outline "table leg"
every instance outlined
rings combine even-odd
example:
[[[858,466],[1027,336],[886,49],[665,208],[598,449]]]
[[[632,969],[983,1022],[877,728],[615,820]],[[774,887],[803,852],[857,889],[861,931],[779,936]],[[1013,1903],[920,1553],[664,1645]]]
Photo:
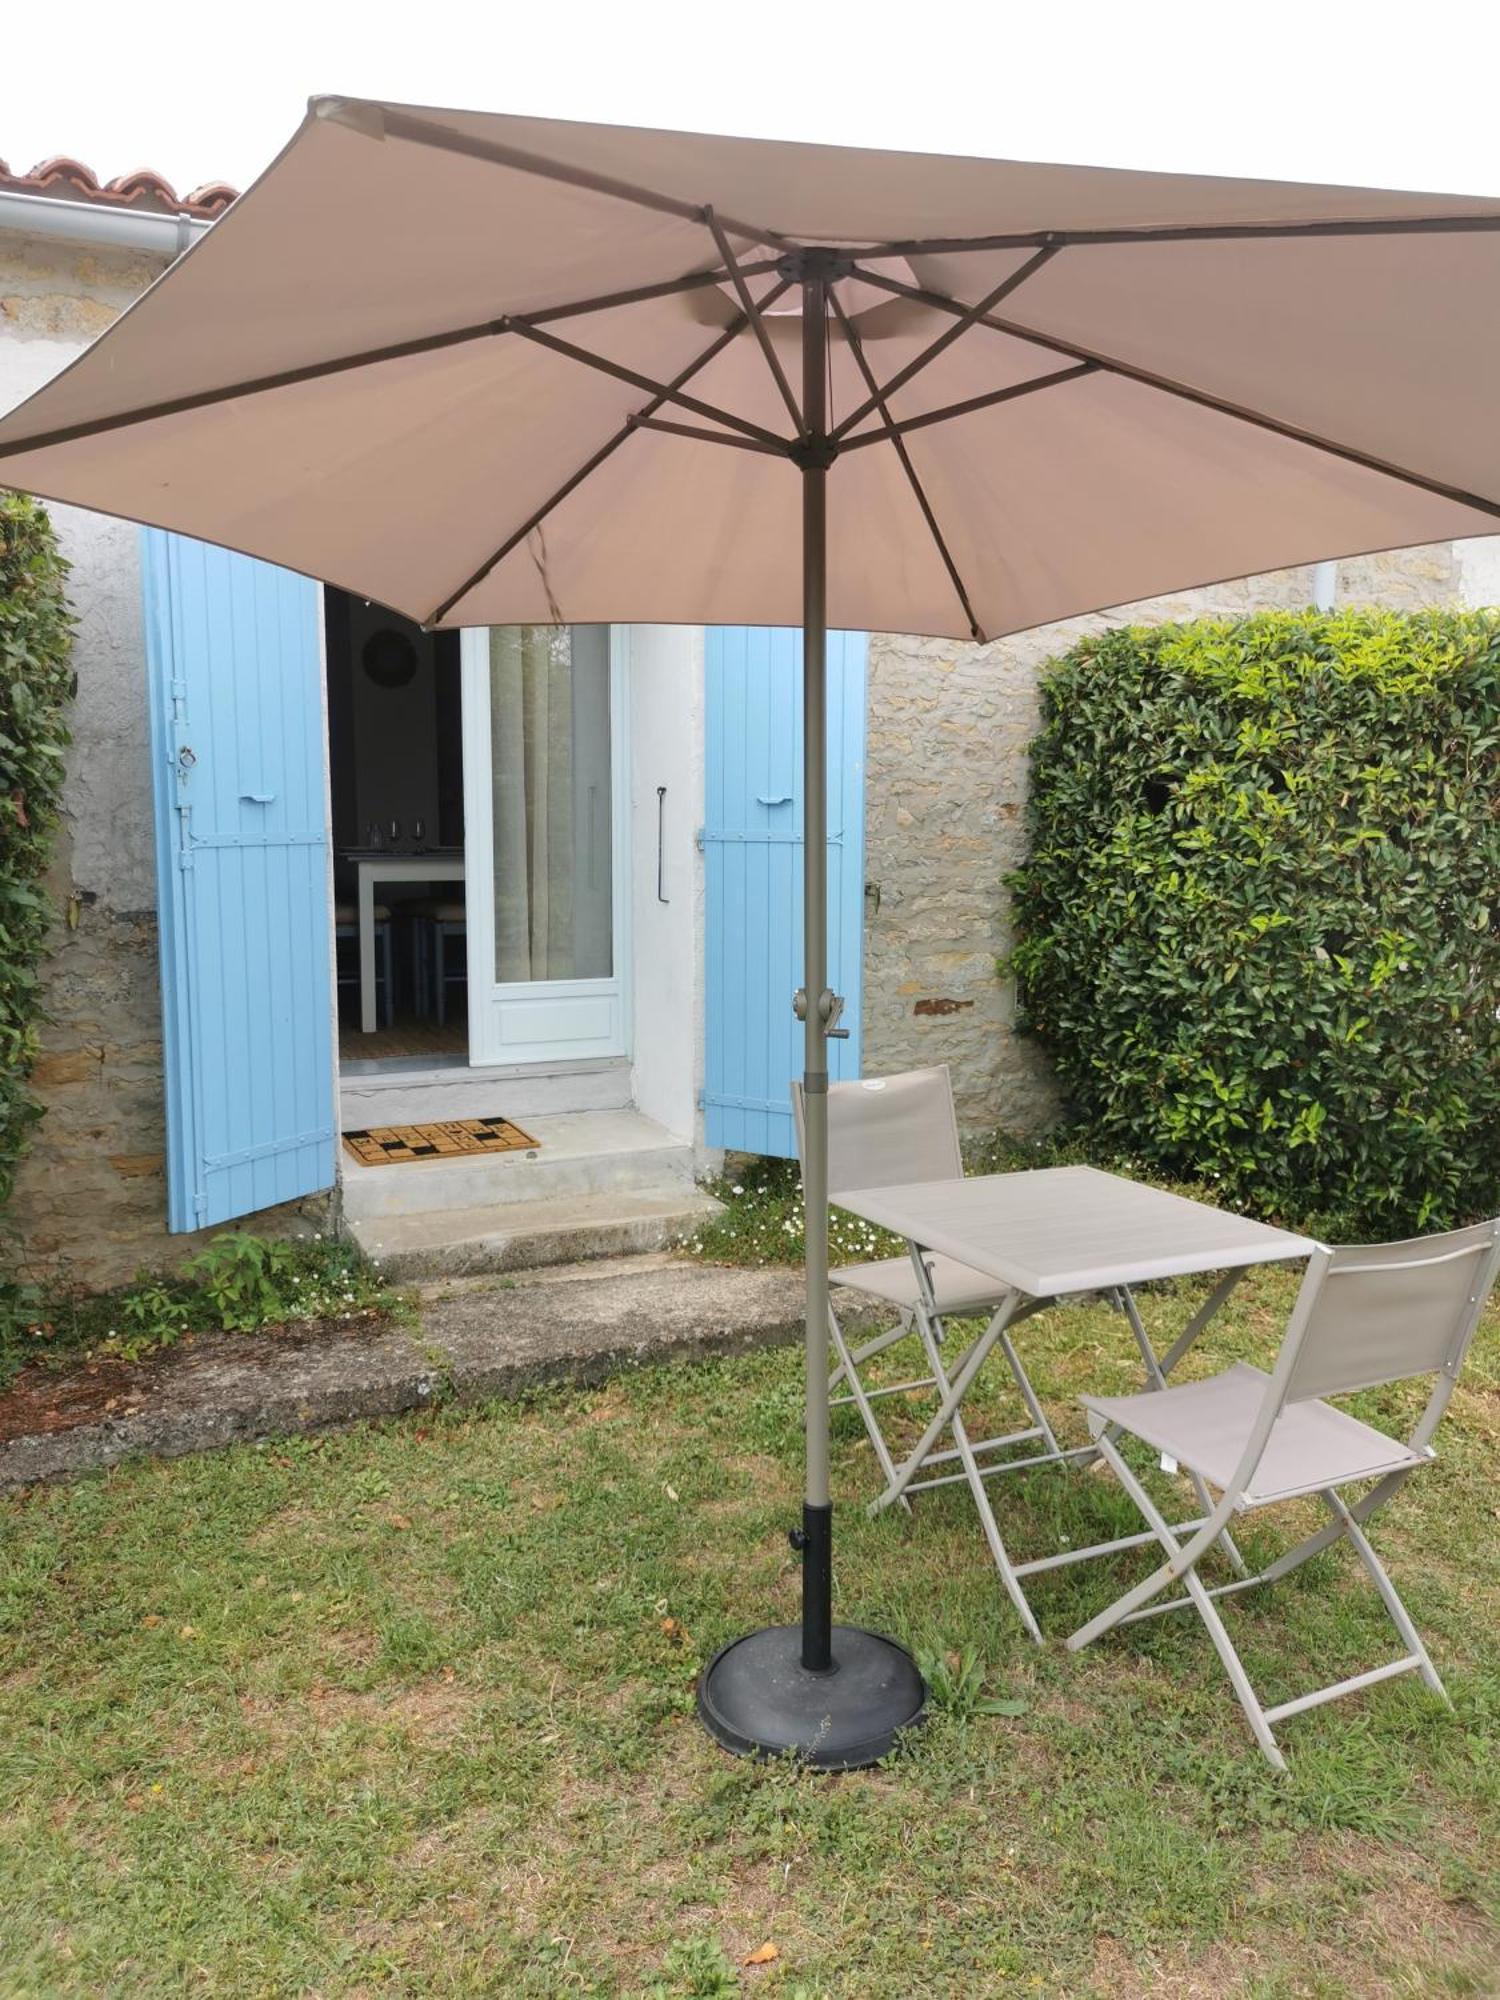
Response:
[[[372,871],[362,865],[358,872],[358,944],[359,948],[361,1029],[365,1034],[373,1033],[377,1026],[374,925],[374,884]]]
[[[901,1498],[906,1488],[917,1475],[937,1439],[948,1426],[984,1361],[1002,1335],[1021,1302],[1019,1293],[1011,1292],[993,1316],[988,1326],[962,1358],[946,1392],[941,1393],[939,1407],[919,1442],[898,1470],[894,1479],[868,1509],[872,1515]]]
[[[1006,1550],[960,1410],[955,1400],[950,1420],[953,1437],[980,1519],[987,1545],[1004,1587],[1029,1636],[1040,1646],[1043,1636]],[[941,1399],[946,1403],[951,1393],[938,1342],[926,1314],[919,1319],[920,1333]],[[997,1338],[1009,1347],[1003,1326]]]
[[[1247,1273],[1244,1269],[1236,1269],[1224,1274],[1177,1340],[1160,1360],[1160,1369],[1163,1376],[1169,1376],[1177,1364],[1196,1342]]]

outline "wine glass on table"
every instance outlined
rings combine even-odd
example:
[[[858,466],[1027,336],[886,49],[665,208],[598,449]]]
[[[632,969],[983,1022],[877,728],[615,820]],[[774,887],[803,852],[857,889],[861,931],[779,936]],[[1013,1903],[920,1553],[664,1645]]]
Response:
[[[398,816],[393,815],[389,823],[388,830],[392,852],[399,851],[401,842],[402,824]]]
[[[414,820],[412,829],[414,845],[418,851],[425,851],[426,843],[426,828],[425,819],[419,815]]]

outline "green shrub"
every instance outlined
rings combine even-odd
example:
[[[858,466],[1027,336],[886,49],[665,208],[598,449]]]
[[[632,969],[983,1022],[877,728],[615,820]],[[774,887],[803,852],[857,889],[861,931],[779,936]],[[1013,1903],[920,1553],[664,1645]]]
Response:
[[[40,1113],[26,1086],[36,1050],[40,966],[51,915],[42,884],[58,819],[67,733],[65,714],[74,689],[68,664],[72,624],[63,589],[67,570],[44,510],[26,495],[0,492],[0,1212],[8,1203],[27,1130]]]
[[[1500,1206],[1500,622],[1495,613],[1395,615],[1353,611],[1121,630],[1088,640],[1058,662],[1044,685],[1043,726],[1033,748],[1029,859],[1012,883],[1021,1020],[1049,1049],[1079,1126],[1103,1154],[1127,1154],[1168,1175],[1217,1181],[1230,1202],[1351,1235],[1446,1225]]]
[[[0,1390],[31,1360],[59,1368],[88,1355],[138,1361],[198,1332],[248,1332],[323,1319],[342,1320],[375,1312],[402,1314],[406,1306],[352,1242],[325,1236],[271,1241],[238,1231],[219,1234],[178,1275],[140,1271],[129,1284],[103,1293],[61,1289],[49,1295],[37,1287],[0,1286]]]

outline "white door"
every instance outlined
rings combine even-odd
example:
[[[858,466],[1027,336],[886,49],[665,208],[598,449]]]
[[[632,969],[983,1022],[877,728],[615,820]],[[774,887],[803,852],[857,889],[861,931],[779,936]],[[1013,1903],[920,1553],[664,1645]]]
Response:
[[[480,1066],[627,1055],[628,807],[625,746],[626,637],[623,628],[582,626],[473,628],[462,633],[466,889],[470,1064]]]

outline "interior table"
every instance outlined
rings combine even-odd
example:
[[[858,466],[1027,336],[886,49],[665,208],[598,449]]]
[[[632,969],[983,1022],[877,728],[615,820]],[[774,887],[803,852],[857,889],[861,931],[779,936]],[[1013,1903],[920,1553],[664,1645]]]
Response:
[[[1010,1326],[1065,1295],[1097,1291],[1118,1294],[1146,1368],[1149,1387],[1159,1388],[1202,1334],[1245,1271],[1253,1266],[1304,1259],[1318,1246],[1311,1239],[1085,1165],[840,1191],[839,1206],[906,1239],[930,1317],[937,1319],[924,1253],[942,1253],[997,1280],[1006,1293],[987,1326],[950,1372],[937,1362],[938,1410],[920,1440],[873,1506],[878,1510],[900,1499],[923,1469],[941,1432],[951,1427],[960,1460],[1003,1583],[1032,1638],[1042,1638],[1020,1581],[1024,1575],[1078,1559],[1078,1551],[1018,1564],[1008,1558],[984,1481],[1016,1465],[1015,1459],[980,1467],[963,1427],[959,1407],[985,1361]],[[1148,1281],[1215,1272],[1223,1274],[1177,1340],[1158,1358],[1143,1325],[1131,1288]],[[1038,1406],[1032,1408],[1038,1428],[988,1442],[997,1446],[1052,1432]],[[1093,1456],[1093,1446],[1066,1453],[1053,1445],[1047,1460]],[[1125,1548],[1154,1538],[1143,1534],[1108,1546]],[[1207,1492],[1197,1481],[1202,1509],[1209,1507]],[[1226,1551],[1238,1567],[1238,1555],[1225,1537]]]
[[[347,852],[344,859],[356,869],[360,989],[360,1026],[364,1034],[377,1030],[374,918],[376,882],[462,881],[466,872],[462,849],[438,849],[408,852],[364,849]]]

